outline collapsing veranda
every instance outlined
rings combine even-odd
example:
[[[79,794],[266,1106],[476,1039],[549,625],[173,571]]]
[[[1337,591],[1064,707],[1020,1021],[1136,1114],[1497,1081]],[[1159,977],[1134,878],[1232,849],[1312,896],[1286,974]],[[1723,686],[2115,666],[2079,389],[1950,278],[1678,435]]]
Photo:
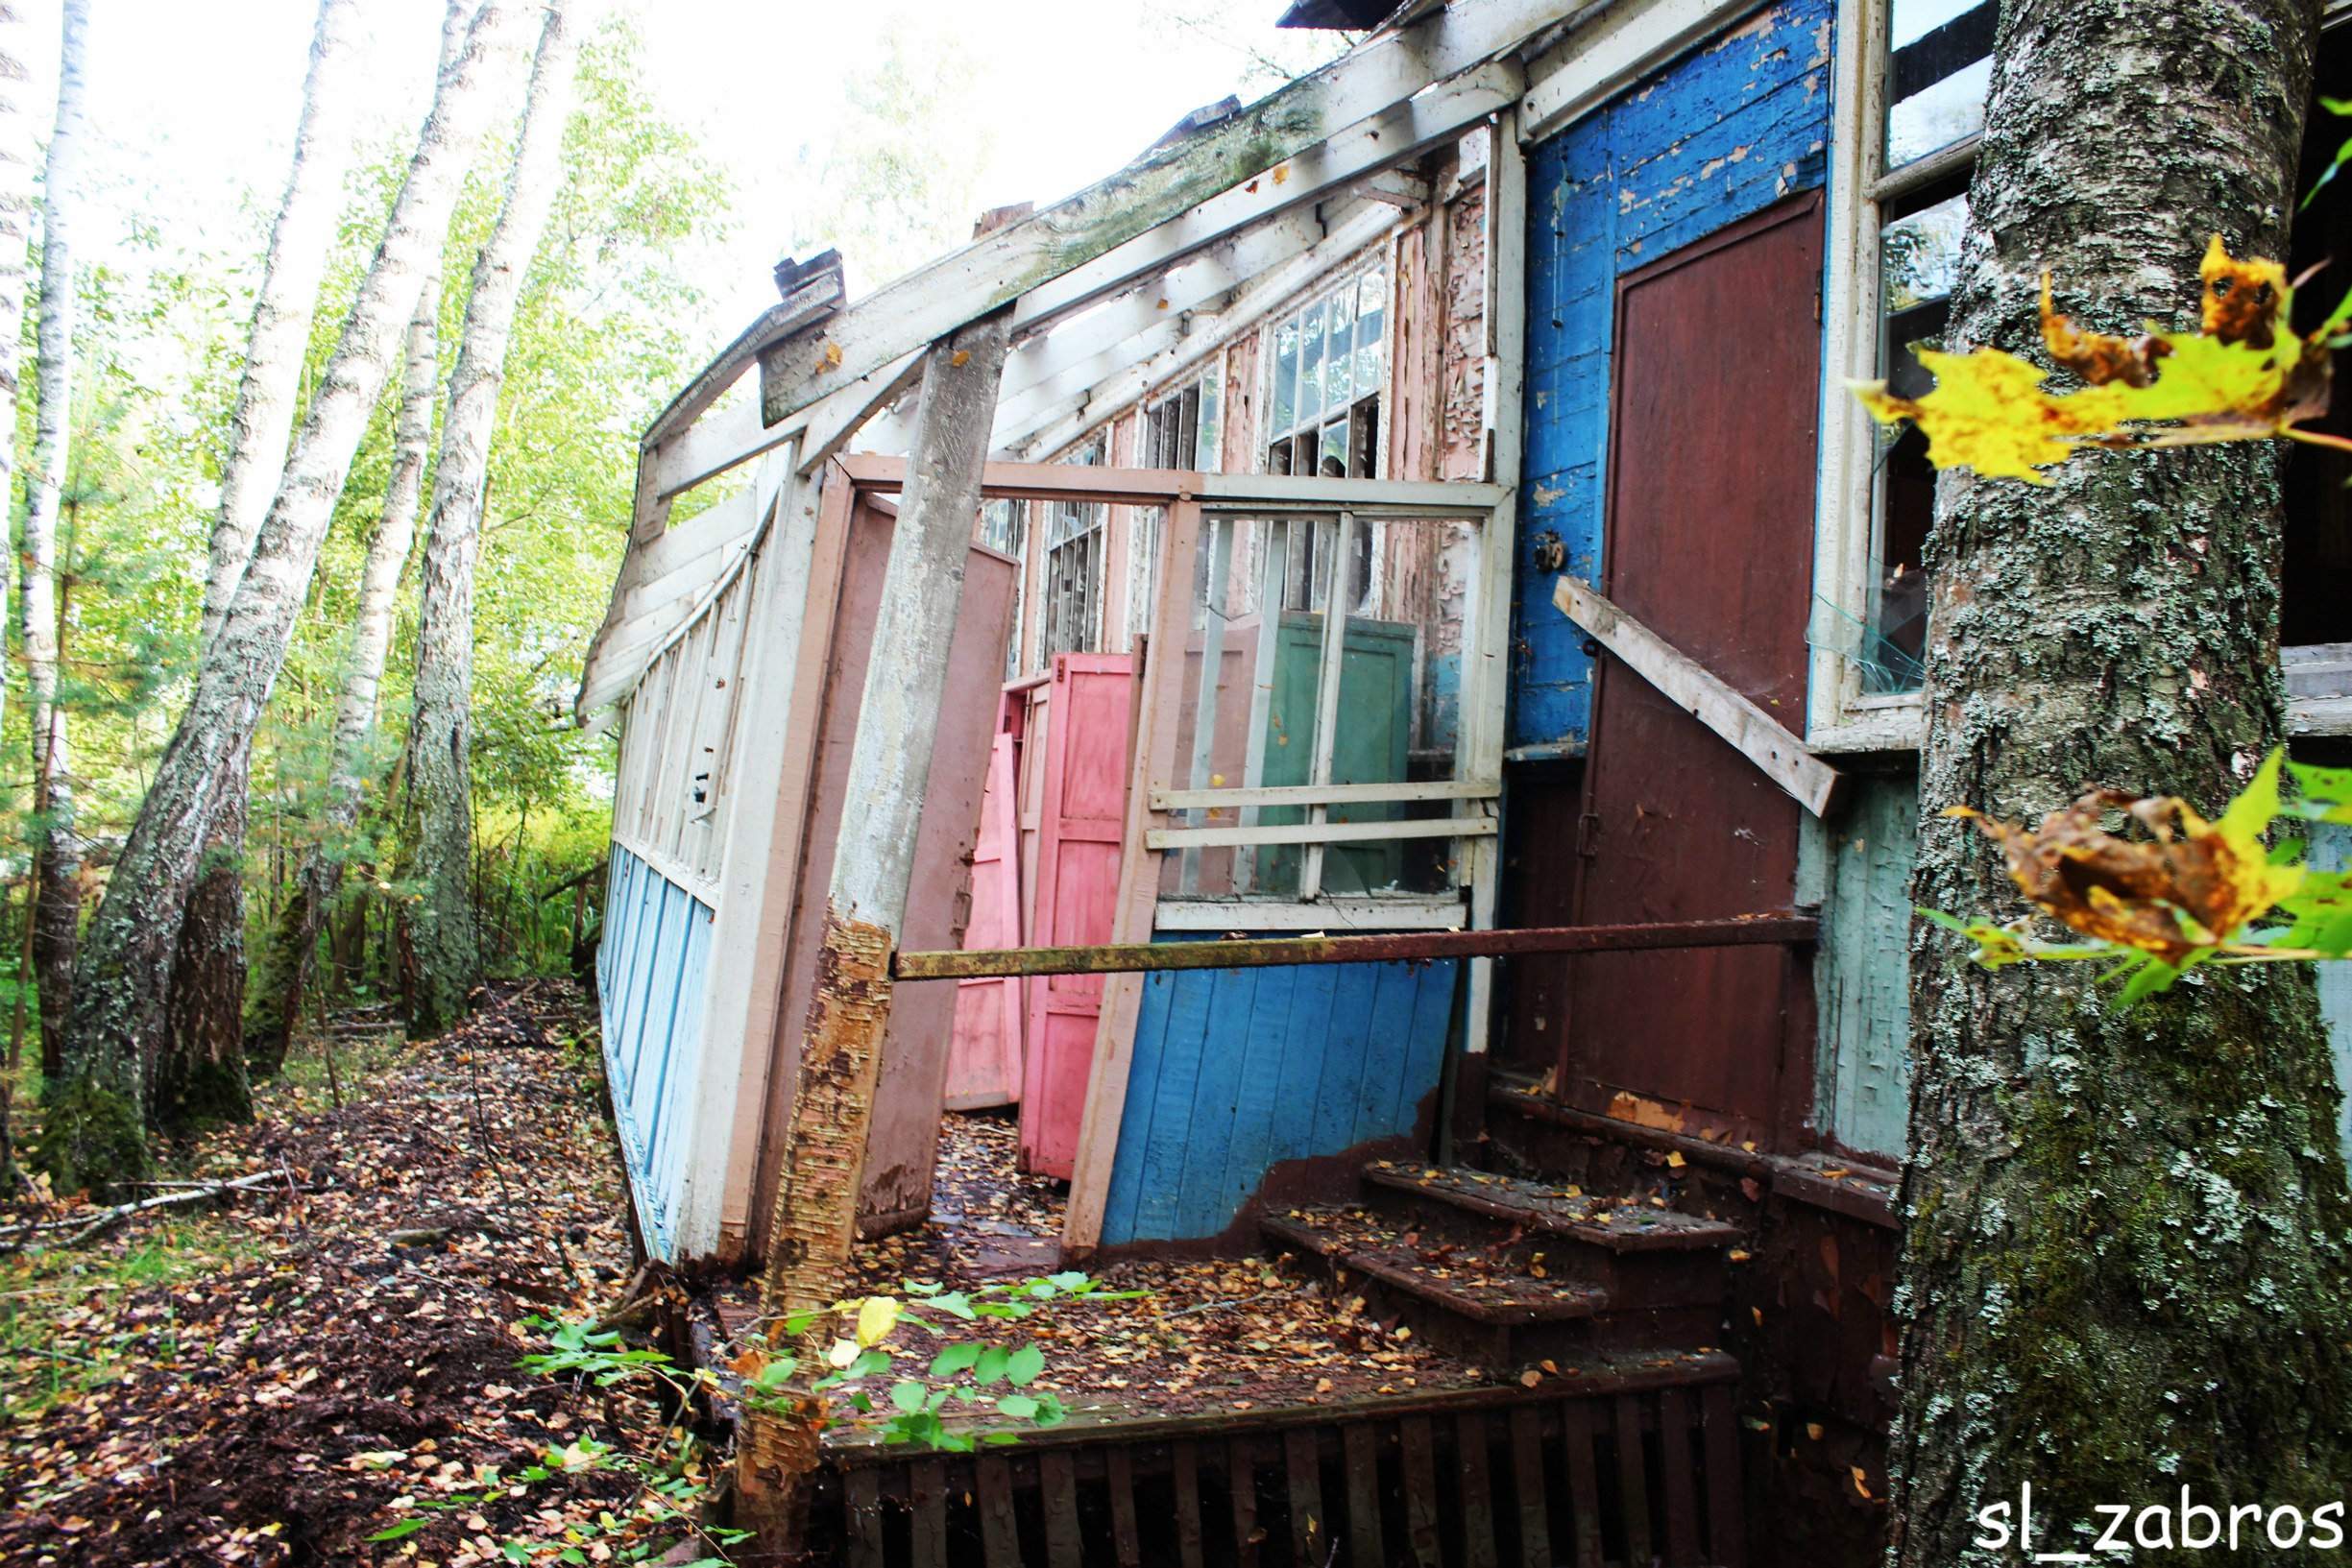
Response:
[[[1917,372],[1903,345],[1935,331],[1950,285],[1998,8],[1966,0],[1300,0],[1296,21],[1375,29],[1344,60],[1251,107],[1203,109],[1119,175],[1045,211],[991,213],[972,245],[852,303],[828,257],[778,269],[782,296],[645,432],[629,549],[576,709],[622,735],[599,982],[615,1106],[647,1254],[715,1287],[695,1333],[713,1343],[733,1326],[724,1280],[762,1276],[771,1306],[834,1300],[878,1240],[930,1227],[942,1114],[1004,1106],[1023,1171],[1068,1182],[1057,1238],[994,1238],[1036,1264],[1263,1253],[1280,1276],[1327,1279],[1332,1316],[1410,1330],[1445,1362],[1419,1381],[1161,1416],[1104,1392],[1074,1423],[975,1459],[829,1440],[819,1497],[849,1562],[1861,1562],[1877,1553],[1892,1381],[1893,1172],[1901,1162],[1925,486],[1917,449],[1878,445],[1841,380]],[[2288,660],[2300,744],[2352,732],[2352,567],[2338,483],[2291,519]],[[2327,980],[2331,1023],[2352,1038],[2352,987]]]

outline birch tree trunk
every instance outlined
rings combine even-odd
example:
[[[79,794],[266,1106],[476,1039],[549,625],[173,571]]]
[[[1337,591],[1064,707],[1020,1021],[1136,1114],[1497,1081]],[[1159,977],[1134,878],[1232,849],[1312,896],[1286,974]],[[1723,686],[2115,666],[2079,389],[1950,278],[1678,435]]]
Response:
[[[16,430],[20,387],[20,348],[32,216],[37,203],[32,176],[36,150],[33,120],[20,99],[29,73],[16,52],[23,18],[6,4],[0,2],[0,417],[11,435]],[[17,1169],[11,1133],[13,1089],[21,1055],[23,1009],[20,990],[16,1018],[18,1026],[12,1032],[0,1079],[0,1193],[13,1190]],[[14,441],[0,441],[0,498],[13,498],[16,466]],[[8,611],[9,574],[0,570],[0,625],[5,623]],[[35,884],[27,882],[27,923],[31,920]],[[0,717],[5,713],[5,680],[0,678]]]
[[[245,1025],[245,1053],[256,1072],[275,1072],[283,1064],[320,933],[341,885],[348,843],[356,825],[374,764],[379,686],[390,649],[399,584],[412,547],[423,479],[430,450],[437,374],[437,321],[440,294],[438,272],[424,289],[408,328],[403,398],[397,424],[396,448],[381,516],[364,563],[351,648],[344,668],[331,746],[327,796],[318,844],[307,856],[292,896],[278,917],[255,971]]]
[[[2094,1550],[2101,1505],[2229,1507],[2333,1502],[2352,1476],[2351,1206],[2334,1127],[2337,1099],[2311,974],[2290,964],[2209,971],[2127,1012],[2074,965],[1966,967],[1952,938],[1920,927],[1912,970],[1913,1073],[1900,1420],[1894,1443],[1894,1563],[1938,1565]],[[2020,899],[1985,840],[1942,810],[1962,804],[2033,823],[2090,785],[2180,795],[2216,811],[2285,735],[2278,650],[2282,526],[2279,443],[2077,456],[2044,487],[1947,472],[1933,539],[1917,903],[1949,910],[2013,910]],[[2316,32],[2316,0],[2008,0],[2000,21],[1992,92],[1950,332],[1952,346],[1995,345],[2046,363],[2037,322],[2038,275],[2051,271],[2060,308],[2107,332],[2196,323],[2200,255],[2215,231],[2239,254],[2284,255]],[[1994,1526],[2019,1527],[2029,1483],[2036,1538],[1991,1552]],[[2227,1561],[2272,1560],[2262,1542]]]
[[[475,265],[445,417],[424,556],[421,620],[408,742],[409,784],[418,817],[417,863],[424,881],[421,896],[407,910],[410,948],[418,971],[409,1025],[415,1036],[436,1036],[459,1019],[483,974],[479,933],[473,899],[473,845],[469,765],[473,592],[491,437],[518,301],[551,206],[580,43],[568,0],[549,0],[510,174],[497,222]]]
[[[48,1104],[40,1155],[45,1167],[74,1184],[118,1182],[145,1164],[143,1067],[160,1042],[168,969],[210,820],[233,780],[234,757],[249,742],[282,663],[334,506],[423,283],[437,255],[468,164],[508,79],[526,12],[513,0],[483,0],[455,66],[442,78],[411,165],[333,355],[319,381],[279,486],[215,638],[203,653],[189,704],[162,755],[89,931],[66,1036],[63,1068]]]
[[[352,150],[352,123],[355,95],[349,90],[357,0],[320,0],[289,175],[249,330],[244,368],[222,470],[220,506],[211,535],[199,648],[214,640],[283,469],[303,362]],[[249,799],[250,745],[237,753],[209,833],[202,872],[182,921],[169,986],[166,1035],[153,1075],[153,1112],[158,1124],[181,1131],[212,1120],[248,1120],[252,1114],[241,1030],[245,982],[243,864]]]
[[[80,204],[87,0],[64,0],[59,93],[43,184],[41,270],[36,334],[36,388],[38,413],[22,541],[21,637],[27,664],[34,782],[33,857],[37,890],[32,947],[38,995],[45,1074],[56,1070],[69,1012],[81,903],[81,856],[76,830],[66,717],[60,701],[58,538],[62,491],[69,471],[76,319],[74,231]]]

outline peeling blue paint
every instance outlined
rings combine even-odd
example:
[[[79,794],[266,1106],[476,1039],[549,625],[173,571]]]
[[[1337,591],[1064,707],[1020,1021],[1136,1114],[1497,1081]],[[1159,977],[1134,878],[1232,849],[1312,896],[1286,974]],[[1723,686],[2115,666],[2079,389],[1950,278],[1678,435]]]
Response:
[[[1806,818],[1799,898],[1820,904],[1823,929],[1814,966],[1819,1008],[1816,1122],[1846,1148],[1901,1159],[1905,1149],[1908,1109],[1910,881],[1916,852],[1918,791],[1915,778],[1855,775],[1848,804],[1828,823]]]
[[[603,1047],[618,1128],[642,1231],[654,1257],[674,1263],[677,1212],[687,1156],[683,1123],[701,1060],[703,1001],[714,919],[711,908],[617,843],[611,848],[605,933],[597,956]]]
[[[1569,573],[1599,575],[1613,304],[1616,278],[1827,177],[1832,0],[1782,0],[1533,150],[1529,166],[1528,309],[1526,437],[1513,612],[1512,699],[1508,744],[1515,753],[1577,751],[1588,733],[1591,661],[1583,651],[1584,637],[1551,603],[1551,574],[1536,567],[1533,555],[1548,533],[1562,542]]]

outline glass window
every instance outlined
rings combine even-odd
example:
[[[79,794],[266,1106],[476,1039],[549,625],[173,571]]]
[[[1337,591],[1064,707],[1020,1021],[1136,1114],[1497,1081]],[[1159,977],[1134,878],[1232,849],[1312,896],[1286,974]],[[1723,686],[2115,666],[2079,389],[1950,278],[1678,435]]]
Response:
[[[1101,502],[1057,500],[1045,503],[1046,551],[1040,592],[1042,611],[1038,663],[1045,667],[1055,654],[1100,651],[1104,565],[1103,538],[1106,507]],[[1103,438],[1099,436],[1065,460],[1080,466],[1102,466],[1107,455]]]
[[[1345,477],[1371,477],[1377,465],[1378,398],[1384,382],[1387,277],[1377,266],[1350,277],[1274,327],[1267,469],[1270,472]]]
[[[1990,83],[1991,58],[1999,11],[1997,0],[1890,0],[1884,163],[1895,169],[1981,131]]]
[[[1450,591],[1476,551],[1477,525],[1460,520],[1322,514],[1284,516],[1213,515],[1203,519],[1191,582],[1194,603],[1180,695],[1176,774],[1180,791],[1244,791],[1234,806],[1195,805],[1172,813],[1172,828],[1241,830],[1242,843],[1173,842],[1162,865],[1161,896],[1186,900],[1424,899],[1454,896],[1463,880],[1456,797],[1413,787],[1459,781],[1462,656],[1470,639],[1464,593]]]

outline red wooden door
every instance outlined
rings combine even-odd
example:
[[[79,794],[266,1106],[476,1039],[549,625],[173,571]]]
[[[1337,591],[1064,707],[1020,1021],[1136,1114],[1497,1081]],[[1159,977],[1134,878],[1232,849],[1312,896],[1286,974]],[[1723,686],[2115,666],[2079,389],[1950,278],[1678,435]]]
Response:
[[[1047,696],[1036,816],[1035,865],[1029,940],[1032,946],[1097,944],[1111,940],[1121,856],[1133,680],[1133,660],[1124,655],[1068,654],[1056,655]],[[1103,994],[1101,976],[1062,976],[1029,981],[1025,1073],[1019,1138],[1020,1161],[1026,1170],[1067,1179],[1073,1171]],[[1040,744],[1032,725],[1029,745]]]
[[[1804,727],[1821,344],[1817,308],[1823,230],[1817,192],[1782,204],[1624,277],[1617,292],[1605,591],[1628,612],[1800,734]],[[1787,909],[1793,902],[1801,807],[1730,745],[1612,657],[1602,658],[1587,779],[1577,917],[1587,925],[1689,920]],[[1796,1140],[1810,1081],[1810,999],[1803,968],[1786,949],[1744,948],[1599,955],[1576,961],[1562,1091],[1587,1108],[1764,1142]]]
[[[972,870],[970,915],[962,947],[968,950],[1014,948],[1022,945],[1020,868],[1015,796],[1015,742],[1010,716],[1019,698],[1005,698],[990,756]],[[944,1104],[950,1109],[964,1110],[1016,1103],[1022,1091],[1024,1010],[1019,981],[1008,977],[958,981]]]

